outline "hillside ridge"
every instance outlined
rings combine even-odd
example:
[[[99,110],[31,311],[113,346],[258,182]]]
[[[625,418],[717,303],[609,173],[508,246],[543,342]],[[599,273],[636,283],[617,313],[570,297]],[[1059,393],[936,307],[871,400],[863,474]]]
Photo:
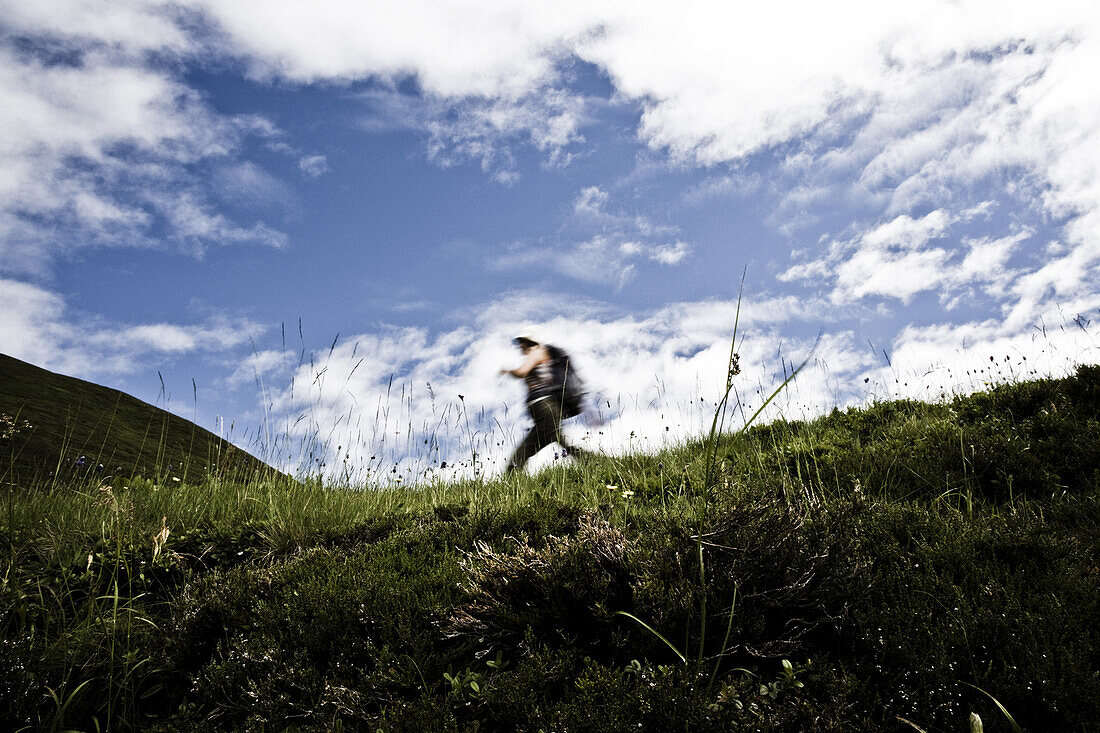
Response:
[[[4,438],[0,440],[3,484],[38,485],[76,478],[119,475],[198,481],[210,474],[246,474],[257,471],[274,471],[264,462],[193,422],[116,389],[51,371],[0,353],[0,412]]]

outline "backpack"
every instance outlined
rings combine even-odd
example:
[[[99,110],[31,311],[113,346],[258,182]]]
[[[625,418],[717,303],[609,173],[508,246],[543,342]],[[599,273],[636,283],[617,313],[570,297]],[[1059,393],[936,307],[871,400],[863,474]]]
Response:
[[[584,410],[584,398],[585,392],[583,383],[572,364],[570,356],[561,348],[547,344],[546,348],[551,358],[551,371],[555,399],[560,399],[562,414],[563,419],[574,417],[581,414]]]

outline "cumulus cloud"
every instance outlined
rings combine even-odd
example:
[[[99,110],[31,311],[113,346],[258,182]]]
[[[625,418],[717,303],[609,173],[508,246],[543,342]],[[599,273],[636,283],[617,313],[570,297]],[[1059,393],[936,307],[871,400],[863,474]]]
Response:
[[[254,351],[244,358],[234,371],[225,380],[225,384],[230,390],[255,383],[260,386],[279,378],[288,376],[287,371],[293,366],[295,355],[290,351],[275,349]]]
[[[326,155],[307,155],[300,158],[298,164],[299,168],[306,177],[313,178],[317,178],[329,171]]]
[[[270,124],[250,116],[221,116],[210,109],[199,93],[178,79],[175,68],[162,60],[184,58],[195,46],[162,3],[75,3],[58,0],[44,3],[5,3],[0,32],[0,93],[7,102],[0,120],[0,265],[7,273],[45,274],[55,256],[81,246],[161,246],[167,243],[198,252],[211,245],[240,242],[280,244],[285,236],[265,225],[238,225],[215,208],[209,182],[199,170],[201,164],[222,164],[222,170],[251,171],[251,182],[271,188],[271,179],[250,163],[233,163],[245,136],[271,134]],[[238,175],[237,184],[249,182]]]
[[[641,107],[638,139],[687,163],[706,166],[741,161],[761,151],[790,145],[783,169],[796,178],[787,188],[810,195],[822,185],[848,185],[882,203],[885,216],[912,215],[918,205],[944,208],[962,184],[1010,170],[1024,173],[1018,188],[1037,195],[1047,213],[1067,217],[1068,259],[1033,278],[1033,291],[1049,285],[1064,293],[1081,284],[1070,274],[1095,267],[1099,193],[1095,170],[1100,100],[1088,72],[1100,58],[1097,12],[1093,3],[953,2],[875,4],[860,0],[827,6],[793,1],[743,8],[714,2],[652,3],[639,13],[633,3],[558,3],[551,14],[535,6],[461,1],[404,4],[398,9],[341,0],[310,4],[195,0],[175,9],[155,1],[86,4],[57,0],[44,4],[11,4],[4,17],[15,32],[54,38],[79,51],[80,63],[68,67],[7,54],[4,96],[25,101],[7,140],[28,140],[24,150],[46,145],[45,197],[32,185],[31,170],[42,171],[41,156],[9,155],[5,169],[22,196],[4,206],[11,261],[28,261],[36,215],[29,201],[85,223],[103,241],[134,241],[162,211],[152,202],[119,197],[63,165],[75,153],[102,164],[120,141],[149,150],[172,151],[184,161],[233,151],[241,133],[209,110],[168,69],[138,61],[148,51],[189,59],[211,53],[243,61],[256,79],[305,84],[372,82],[364,98],[379,123],[412,126],[426,134],[428,157],[445,166],[474,161],[504,184],[517,180],[514,144],[543,150],[550,162],[567,162],[587,116],[585,96],[572,85],[577,58],[594,65],[612,84],[616,102]],[[223,222],[204,231],[213,240],[274,242],[279,238],[266,229]],[[697,203],[746,182],[721,175],[687,196]],[[924,252],[910,263],[926,269],[941,263]],[[301,157],[302,172],[314,176],[321,160]],[[48,134],[33,135],[38,118],[50,121]],[[74,99],[70,110],[56,101]]]
[[[824,125],[802,140],[804,156],[782,210],[793,221],[846,200],[882,212],[852,239],[827,238],[825,252],[792,265],[781,277],[787,281],[823,278],[836,299],[884,298],[906,301],[921,292],[935,292],[948,308],[959,302],[962,293],[977,290],[1021,335],[1054,306],[1072,303],[1086,311],[1100,303],[1100,164],[1100,97],[1083,72],[1087,64],[1100,62],[1100,16],[1094,3],[1066,3],[1053,7],[1029,6],[1007,17],[983,3],[934,4],[927,23],[912,17],[907,34],[889,40],[888,65],[869,64],[870,97],[848,109],[859,114],[840,125]],[[920,220],[927,210],[943,212],[950,220],[951,232],[918,246],[886,245],[862,238],[892,224]],[[1053,221],[1062,235],[1044,257],[1023,257],[1023,245]],[[976,237],[958,224],[982,218],[984,232]]]
[[[759,190],[762,185],[759,174],[740,173],[714,177],[692,187],[684,193],[683,198],[688,205],[695,207],[700,207],[713,204],[720,200],[748,195]]]
[[[1040,315],[1034,327],[1026,330],[1016,329],[1013,324],[994,319],[961,324],[942,324],[905,328],[895,341],[890,364],[868,369],[858,375],[859,381],[866,380],[868,394],[875,399],[911,398],[936,401],[1009,382],[1044,377],[1063,377],[1073,373],[1079,365],[1100,363],[1100,337],[1094,321],[1099,311],[1093,310],[1091,318],[1083,314],[1070,317],[1064,311],[1052,310]]]
[[[687,256],[691,253],[691,246],[679,240],[673,244],[660,246],[656,247],[650,255],[650,259],[664,265],[674,265],[678,264]]]
[[[439,97],[515,98],[547,83],[555,76],[554,61],[577,35],[586,33],[599,22],[598,12],[572,0],[556,4],[554,8],[520,7],[505,0],[473,3],[469,0],[417,1],[394,7],[344,0],[330,0],[305,6],[290,0],[243,0],[234,3],[194,0],[188,5],[201,9],[223,34],[226,52],[245,58],[251,65],[252,73],[261,78],[278,77],[296,82],[345,81],[375,78],[392,84],[412,75],[427,94]]]
[[[830,205],[829,190],[881,208],[882,217],[872,228],[941,208],[953,217],[969,206],[968,190],[980,181],[995,182],[1013,205],[1027,207],[1031,199],[1049,216],[1066,218],[1066,253],[1022,276],[1008,295],[1015,299],[1012,316],[1021,323],[1039,312],[1046,293],[1066,297],[1093,282],[1100,256],[1100,164],[1100,94],[1087,71],[1100,63],[1100,21],[1095,3],[964,2],[874,4],[857,0],[833,5],[793,2],[743,7],[711,2],[653,3],[640,13],[632,3],[564,4],[549,18],[534,6],[521,11],[506,3],[441,3],[380,18],[377,9],[341,2],[262,13],[250,4],[199,3],[258,75],[301,81],[372,79],[387,89],[412,78],[418,95],[383,94],[434,108],[406,115],[430,132],[429,155],[444,165],[473,159],[504,183],[516,180],[510,139],[559,152],[578,139],[584,103],[567,81],[572,57],[594,64],[611,81],[617,101],[640,106],[639,140],[688,164],[707,166],[743,161],[750,156],[788,146],[782,161],[788,211],[776,221],[785,231],[813,221],[812,207]],[[945,265],[969,258],[971,244],[960,239],[929,248],[864,250],[844,271],[836,297],[899,297],[903,302],[933,287],[957,288],[957,281],[940,276]],[[696,205],[740,189],[745,181],[721,176],[685,196]],[[577,216],[606,216],[596,188],[577,199]],[[823,262],[799,264],[808,275],[823,272]],[[992,236],[1003,243],[1019,235],[1019,227]],[[602,242],[587,236],[584,250],[600,250]],[[630,236],[614,243],[629,250]]]
[[[663,245],[653,245],[631,240],[623,242],[612,236],[596,235],[590,239],[566,244],[530,245],[520,242],[504,246],[489,256],[489,267],[501,271],[518,271],[534,274],[553,272],[581,282],[610,284],[620,289],[638,275],[637,262],[648,260],[667,266],[678,265],[692,250],[685,242]]]
[[[489,267],[499,271],[521,271],[531,273],[552,272],[585,282],[615,284],[621,287],[633,276],[634,266],[628,261],[636,255],[629,246],[620,245],[603,236],[596,236],[589,240],[565,245],[531,245],[521,242],[507,244],[489,257]]]
[[[831,242],[824,256],[791,266],[776,277],[782,281],[832,282],[831,300],[837,304],[853,302],[872,296],[898,299],[904,303],[923,292],[937,292],[945,303],[956,302],[964,292],[978,290],[1000,301],[1018,272],[1010,263],[1014,253],[1034,232],[1026,227],[1003,237],[958,237],[954,244],[947,241],[952,228],[988,211],[987,206],[977,206],[957,216],[939,208],[919,218],[902,215],[863,231],[853,238]]]
[[[614,207],[609,192],[597,185],[581,189],[575,196],[571,212],[559,233],[554,239],[537,243],[515,242],[504,245],[487,255],[488,267],[501,271],[518,271],[532,273],[551,272],[583,282],[611,284],[621,288],[639,274],[638,265],[650,261],[666,266],[676,266],[691,254],[692,246],[681,240],[668,241],[678,233],[675,227],[657,224],[644,215],[627,213]]]
[[[156,0],[44,0],[34,3],[12,2],[6,0],[0,4],[6,25],[26,33],[48,37],[62,33],[67,36],[78,38],[82,43],[113,48],[131,54],[151,52],[182,54],[192,47],[192,41],[175,22],[167,4]]]
[[[572,160],[572,146],[585,141],[580,129],[588,120],[585,99],[561,89],[537,88],[518,96],[496,97],[440,97],[422,92],[406,93],[387,86],[358,93],[366,109],[359,126],[370,133],[394,129],[406,129],[418,132],[425,138],[427,159],[444,168],[473,163],[501,184],[512,184],[519,178],[514,148],[528,145],[539,151],[548,166],[564,166]]]
[[[199,324],[145,323],[112,323],[71,311],[60,295],[29,283],[0,278],[0,301],[5,303],[5,317],[0,323],[0,352],[48,369],[91,380],[131,374],[149,365],[149,359],[199,352],[217,354],[248,344],[251,339],[263,333],[263,327],[245,320],[216,317]]]

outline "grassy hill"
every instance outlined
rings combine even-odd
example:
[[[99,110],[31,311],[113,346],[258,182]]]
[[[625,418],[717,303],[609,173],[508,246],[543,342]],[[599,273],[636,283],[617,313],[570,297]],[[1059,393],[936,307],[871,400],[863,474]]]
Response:
[[[0,436],[0,475],[4,484],[27,486],[114,475],[173,478],[196,483],[208,475],[232,473],[239,478],[267,468],[262,462],[194,423],[111,388],[51,372],[0,353]]]
[[[376,491],[262,480],[165,486],[138,479],[114,490],[9,491],[0,510],[0,728],[13,730],[300,731],[969,731],[975,713],[988,731],[1096,731],[1100,706],[1100,366],[1064,378],[1009,384],[937,404],[903,401],[832,413],[810,422],[780,422],[660,452],[554,466],[538,474]]]

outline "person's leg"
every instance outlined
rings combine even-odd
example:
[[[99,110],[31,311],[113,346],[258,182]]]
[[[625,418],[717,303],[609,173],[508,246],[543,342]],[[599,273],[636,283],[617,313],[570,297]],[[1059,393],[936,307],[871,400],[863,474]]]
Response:
[[[571,455],[580,460],[586,460],[594,455],[590,452],[572,445],[566,438],[562,430],[562,414],[561,405],[553,400],[546,400],[543,416],[544,430],[552,430],[553,440],[564,449],[563,454]]]
[[[531,456],[538,452],[538,441],[537,428],[533,426],[527,433],[522,441],[518,445],[509,460],[504,473],[508,473],[522,469]]]
[[[562,419],[561,412],[561,406],[552,400],[546,400],[546,414],[544,418],[545,424],[553,430],[553,440],[563,447],[566,454],[573,456],[579,460],[587,460],[593,458],[596,454],[582,448],[577,447],[566,439],[561,428]]]
[[[578,460],[586,461],[596,457],[596,453],[579,447],[572,443],[566,442],[559,428],[559,436],[557,442],[562,445],[568,455],[572,456]]]
[[[535,423],[515,450],[506,468],[506,473],[522,468],[530,458],[543,448],[553,442],[557,431],[554,424],[552,412],[548,407],[550,400],[544,400],[532,404],[529,408],[529,412]]]

